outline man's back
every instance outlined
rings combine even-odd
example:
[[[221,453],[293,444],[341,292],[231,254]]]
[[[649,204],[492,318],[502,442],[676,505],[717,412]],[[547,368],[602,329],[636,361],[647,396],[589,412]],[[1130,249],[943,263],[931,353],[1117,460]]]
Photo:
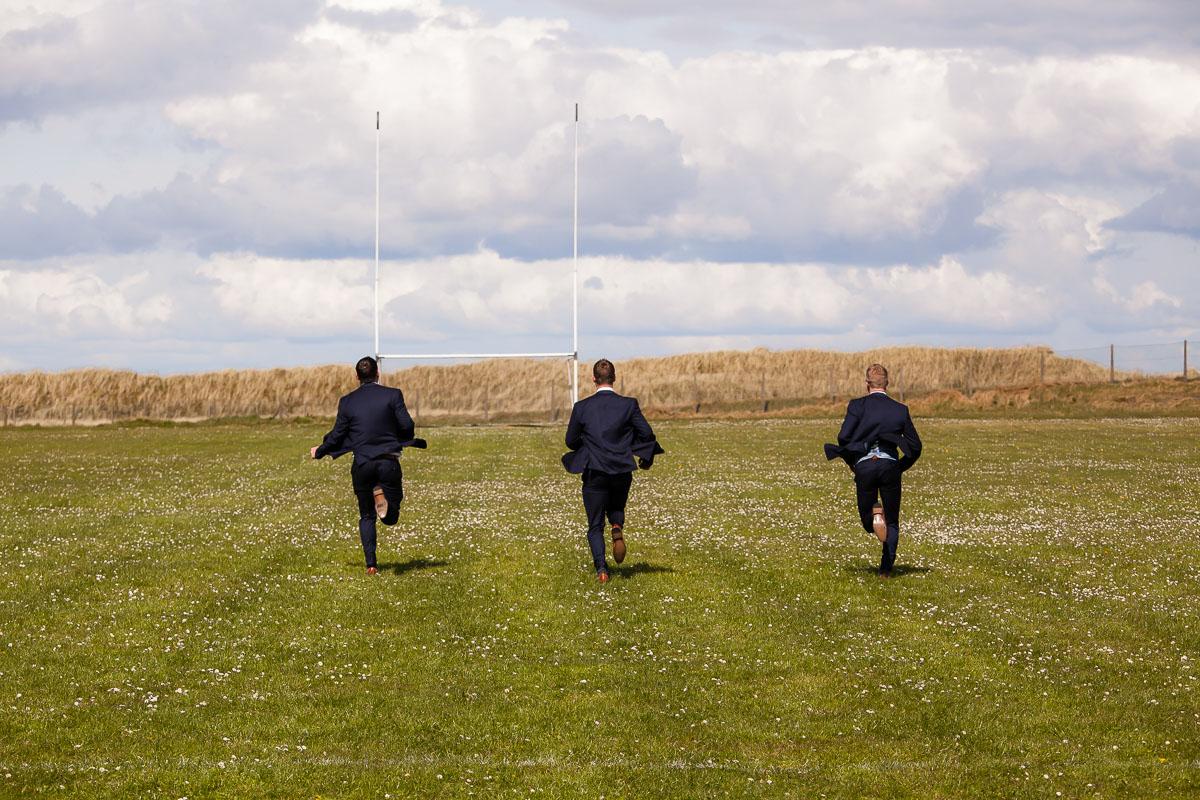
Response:
[[[588,468],[612,474],[634,471],[637,467],[635,455],[644,458],[652,456],[655,439],[653,431],[645,419],[635,398],[618,395],[610,390],[603,390],[575,404],[566,432],[566,444],[573,452],[564,456],[563,462],[569,472],[577,474]]]
[[[898,448],[904,451],[905,458],[901,459],[902,468],[907,469],[920,455],[921,443],[911,420],[908,407],[890,398],[883,392],[873,392],[850,401],[845,419],[838,435],[838,448],[826,447],[828,457],[842,456],[849,463],[866,454],[873,445],[877,444],[895,458],[899,458]]]
[[[400,390],[369,381],[340,399],[335,425],[318,449],[317,457],[330,453],[336,457],[348,451],[354,451],[356,460],[368,460],[386,455],[400,452],[401,448],[413,440],[414,424],[407,410]]]

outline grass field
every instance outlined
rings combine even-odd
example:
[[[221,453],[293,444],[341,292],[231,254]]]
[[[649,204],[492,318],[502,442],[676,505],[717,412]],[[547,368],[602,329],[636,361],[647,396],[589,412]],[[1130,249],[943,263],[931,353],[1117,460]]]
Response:
[[[878,543],[856,524],[848,470],[820,454],[836,421],[658,422],[667,454],[634,481],[628,528],[630,555],[607,587],[595,584],[587,554],[577,479],[560,470],[562,428],[427,428],[430,449],[404,457],[407,499],[399,526],[380,530],[380,576],[365,577],[345,459],[312,463],[302,457],[326,428],[312,424],[3,429],[0,441],[0,796],[241,797],[1150,797],[1200,793],[1199,420],[1045,421],[918,421],[926,455],[906,477],[897,578],[877,581]]]

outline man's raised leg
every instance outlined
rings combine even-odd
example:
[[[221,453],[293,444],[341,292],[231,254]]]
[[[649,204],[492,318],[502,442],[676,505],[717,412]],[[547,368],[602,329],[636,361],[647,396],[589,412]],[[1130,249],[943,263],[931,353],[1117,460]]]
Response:
[[[392,526],[396,524],[403,499],[402,471],[399,462],[387,460],[381,462],[376,470],[378,485],[377,490],[381,492],[386,503],[386,508],[383,514],[378,514],[384,525]],[[378,513],[378,497],[376,501]]]

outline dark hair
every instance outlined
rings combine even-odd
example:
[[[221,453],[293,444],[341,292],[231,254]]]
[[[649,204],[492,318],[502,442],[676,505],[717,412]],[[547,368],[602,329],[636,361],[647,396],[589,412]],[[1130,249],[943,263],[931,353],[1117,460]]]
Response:
[[[870,388],[876,388],[885,389],[888,385],[888,373],[885,367],[875,362],[866,369],[866,379]]]
[[[615,379],[615,368],[611,361],[602,358],[593,364],[593,376],[596,382],[601,385],[611,385]]]
[[[373,357],[367,356],[359,360],[356,365],[356,371],[359,381],[363,383],[369,382],[377,380],[379,375],[377,362]]]

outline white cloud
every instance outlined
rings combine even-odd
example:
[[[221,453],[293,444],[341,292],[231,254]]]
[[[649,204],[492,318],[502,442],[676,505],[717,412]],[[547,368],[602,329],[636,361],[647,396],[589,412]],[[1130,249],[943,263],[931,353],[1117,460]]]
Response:
[[[1003,330],[1046,323],[1053,306],[1038,287],[1018,284],[1000,273],[971,274],[951,258],[933,266],[845,270],[822,265],[646,261],[589,256],[579,263],[581,325],[591,334],[617,330],[633,336],[741,334],[747,332],[844,332],[863,327],[882,336],[949,326]],[[491,334],[566,340],[570,333],[572,264],[569,259],[525,262],[504,258],[489,249],[470,254],[407,262],[384,262],[381,267],[381,339],[432,342],[465,335],[484,342]],[[369,261],[293,262],[243,256],[217,256],[199,272],[219,282],[215,290],[221,309],[238,325],[300,338],[365,332],[373,329]]]
[[[873,320],[895,319],[901,328],[912,328],[914,322],[926,331],[931,327],[969,329],[1015,330],[1042,327],[1052,318],[1056,296],[1037,284],[1021,283],[1004,273],[994,272],[972,275],[956,260],[945,256],[936,266],[917,268],[907,265],[853,272],[853,284],[865,310]],[[870,326],[877,330],[887,330],[887,322]]]
[[[221,310],[240,326],[248,330],[305,338],[362,329],[368,322],[373,300],[362,261],[293,261],[242,254],[220,254],[198,268],[198,274],[217,282],[213,291]]]
[[[1123,293],[1114,286],[1102,272],[1093,278],[1093,286],[1098,294],[1108,299],[1111,304],[1129,313],[1139,314],[1152,309],[1159,304],[1176,309],[1181,307],[1181,301],[1164,291],[1153,281],[1143,281],[1130,287],[1127,294]]]
[[[753,248],[829,257],[840,247],[851,261],[856,244],[898,237],[909,242],[938,236],[962,192],[1014,191],[1012,182],[1088,180],[1110,173],[1148,177],[1176,173],[1175,142],[1200,135],[1196,105],[1178,99],[1200,96],[1200,70],[1196,65],[1132,56],[1045,57],[1027,62],[982,51],[881,49],[715,54],[675,64],[658,53],[616,48],[574,51],[561,21],[513,18],[491,23],[447,6],[425,3],[411,9],[421,24],[397,30],[371,30],[327,13],[302,29],[287,48],[245,69],[234,84],[182,93],[166,105],[167,117],[189,135],[221,147],[211,186],[222,202],[262,207],[257,233],[236,245],[253,247],[299,235],[350,236],[364,244],[373,210],[373,111],[382,110],[383,211],[392,244],[408,252],[464,250],[487,236],[516,256],[539,256],[545,227],[565,223],[570,204],[572,103],[583,101],[581,217],[595,247],[619,253],[627,242],[643,242],[650,253],[706,256],[705,242],[747,242]],[[736,224],[708,227],[703,237],[682,221],[708,218]],[[1056,194],[1079,194],[1056,184]]]
[[[1002,231],[1002,240],[999,257],[1009,273],[1037,277],[1045,281],[1077,280],[1087,268],[1086,258],[1097,250],[1102,234],[1098,221],[1079,208],[1103,208],[1107,205],[1099,199],[1079,198],[1073,201],[1034,189],[1021,189],[1001,196],[979,216],[979,222]]]
[[[44,269],[34,272],[0,270],[0,307],[3,311],[0,329],[12,335],[25,335],[41,332],[63,336],[104,335],[138,336],[154,333],[171,320],[175,302],[165,294],[145,294],[146,273],[140,273],[116,282],[110,282],[85,268]]]

